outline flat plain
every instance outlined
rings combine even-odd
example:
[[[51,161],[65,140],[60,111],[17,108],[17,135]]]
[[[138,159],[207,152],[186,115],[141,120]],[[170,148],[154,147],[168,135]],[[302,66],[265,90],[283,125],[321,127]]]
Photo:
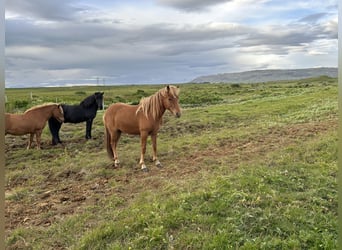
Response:
[[[18,137],[6,135],[5,142],[6,172],[5,192],[6,200],[6,245],[8,249],[337,249],[337,78],[319,77],[305,80],[250,84],[181,84],[180,103],[183,109],[182,118],[176,119],[167,111],[158,138],[158,156],[164,167],[158,170],[149,160],[151,156],[151,141],[147,146],[147,164],[150,170],[147,174],[139,169],[140,144],[138,137],[122,135],[118,148],[121,164],[120,168],[114,168],[104,149],[103,110],[99,110],[92,129],[93,139],[85,140],[85,124],[63,124],[60,134],[63,144],[52,147],[48,126],[44,129],[42,140],[42,150],[26,150],[27,136]],[[115,102],[138,103],[141,97],[148,96],[160,89],[162,85],[135,85],[129,86],[109,86],[15,89],[6,89],[6,112],[22,112],[29,107],[47,102],[77,103],[96,91],[105,91],[105,107]]]

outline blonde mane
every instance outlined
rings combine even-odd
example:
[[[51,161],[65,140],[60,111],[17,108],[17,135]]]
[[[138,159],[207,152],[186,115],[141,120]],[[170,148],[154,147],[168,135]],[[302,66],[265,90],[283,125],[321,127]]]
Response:
[[[32,108],[27,109],[24,113],[27,113],[34,110],[39,109],[50,106],[57,105],[59,104],[55,103],[45,103],[40,105],[39,105],[31,107]]]
[[[159,91],[152,95],[148,97],[142,98],[140,101],[139,106],[136,112],[136,114],[141,110],[147,118],[148,118],[151,114],[154,120],[158,117],[161,116],[162,110],[162,98],[166,98],[165,97],[168,93],[167,94],[167,89],[166,87],[159,90]],[[175,98],[179,96],[179,88],[170,85],[169,88],[169,95],[173,96]]]

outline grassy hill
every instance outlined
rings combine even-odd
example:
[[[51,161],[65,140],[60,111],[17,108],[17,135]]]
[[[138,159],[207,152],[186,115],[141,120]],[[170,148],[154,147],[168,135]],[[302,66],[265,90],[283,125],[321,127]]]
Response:
[[[104,134],[102,120],[103,111],[99,111],[93,127],[93,140],[84,140],[85,124],[63,124],[60,134],[64,144],[56,147],[50,145],[49,130],[45,128],[42,139],[42,150],[26,150],[27,137],[6,136],[6,244],[8,249],[337,249],[337,78],[320,77],[305,80],[263,84],[182,84],[180,97],[183,113],[181,119],[176,119],[167,112],[164,116],[164,123],[158,138],[158,156],[165,168],[157,169],[147,160],[150,172],[144,173],[139,170],[140,143],[138,137],[123,135],[118,145],[121,167],[114,169],[104,150]],[[105,105],[118,101],[137,103],[142,96],[153,94],[162,86],[122,86],[26,89],[6,89],[8,111],[18,112],[36,103],[58,100],[69,103],[76,103],[95,91],[105,91]],[[151,144],[149,139],[146,157],[151,158]],[[15,107],[15,101],[22,101],[24,107]]]
[[[297,80],[316,77],[323,76],[334,77],[336,78],[338,74],[338,68],[333,68],[322,67],[318,68],[292,69],[281,69],[259,70],[247,71],[243,72],[231,73],[225,73],[213,75],[201,76],[194,79],[190,82],[199,83],[206,82],[215,83],[219,82],[230,83],[253,83],[264,82],[290,80]]]

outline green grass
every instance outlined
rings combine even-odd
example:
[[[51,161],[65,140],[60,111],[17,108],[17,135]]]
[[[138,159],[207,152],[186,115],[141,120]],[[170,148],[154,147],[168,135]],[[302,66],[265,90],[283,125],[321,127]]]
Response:
[[[142,194],[140,199],[119,214],[113,213],[111,220],[100,224],[95,230],[83,236],[81,242],[77,245],[76,249],[120,249],[124,248],[141,249],[167,249],[172,246],[176,249],[188,248],[193,249],[251,249],[332,249],[336,247],[337,186],[336,179],[336,140],[333,136],[313,142],[299,144],[301,150],[294,153],[292,147],[272,153],[269,157],[272,163],[260,159],[250,164],[241,164],[238,170],[228,174],[217,174],[224,173],[227,166],[223,164],[213,167],[217,176],[200,183],[195,180],[191,180],[191,193],[180,189],[170,183],[166,191],[162,190],[154,194],[147,192]],[[303,160],[303,155],[310,155],[310,162]],[[333,155],[321,150],[322,147],[327,147]],[[326,161],[327,156],[331,157],[331,161]],[[205,173],[208,178],[213,173]]]
[[[104,111],[99,111],[94,123],[92,140],[84,140],[85,124],[63,124],[60,138],[66,141],[65,146],[49,147],[50,135],[46,128],[43,135],[43,150],[25,150],[25,140],[6,138],[6,205],[10,217],[21,222],[14,228],[7,230],[6,243],[8,249],[241,249],[337,249],[337,79],[321,77],[301,81],[235,85],[219,84],[181,84],[181,103],[184,112],[179,120],[166,113],[164,117],[164,123],[158,138],[158,155],[165,168],[158,170],[149,161],[151,154],[151,144],[148,140],[146,161],[151,170],[143,174],[138,167],[140,151],[139,138],[123,135],[119,143],[119,155],[122,166],[118,169],[111,168],[104,149],[102,117]],[[95,91],[105,91],[106,106],[112,101],[120,100],[129,103],[137,102],[141,97],[156,92],[161,86],[146,86],[78,87],[72,88],[34,89],[40,99],[56,97],[76,102]],[[8,98],[28,91],[23,89],[7,89]],[[7,217],[6,225],[10,224]]]

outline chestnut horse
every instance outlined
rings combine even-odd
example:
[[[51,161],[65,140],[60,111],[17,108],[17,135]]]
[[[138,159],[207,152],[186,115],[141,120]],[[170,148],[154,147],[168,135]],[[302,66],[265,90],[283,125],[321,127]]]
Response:
[[[149,171],[144,162],[144,155],[146,151],[146,144],[147,138],[150,134],[152,140],[153,160],[158,168],[162,166],[160,162],[157,158],[157,134],[162,123],[162,117],[166,110],[168,110],[178,118],[181,116],[181,110],[178,101],[180,91],[178,87],[172,86],[167,86],[149,97],[142,98],[138,105],[130,105],[122,103],[111,104],[104,113],[103,120],[105,128],[105,142],[108,155],[114,162],[115,167],[119,166],[119,161],[117,151],[117,147],[118,141],[122,132],[127,134],[140,135],[141,148],[141,152],[139,165],[143,171]]]
[[[64,113],[61,105],[53,103],[54,104],[45,104],[33,107],[27,110],[22,114],[15,114],[5,113],[5,134],[17,135],[21,135],[30,134],[29,142],[27,148],[28,149],[30,148],[33,140],[34,134],[36,137],[37,149],[40,149],[41,139],[41,135],[44,128],[49,118],[53,117],[62,122],[64,121]]]

